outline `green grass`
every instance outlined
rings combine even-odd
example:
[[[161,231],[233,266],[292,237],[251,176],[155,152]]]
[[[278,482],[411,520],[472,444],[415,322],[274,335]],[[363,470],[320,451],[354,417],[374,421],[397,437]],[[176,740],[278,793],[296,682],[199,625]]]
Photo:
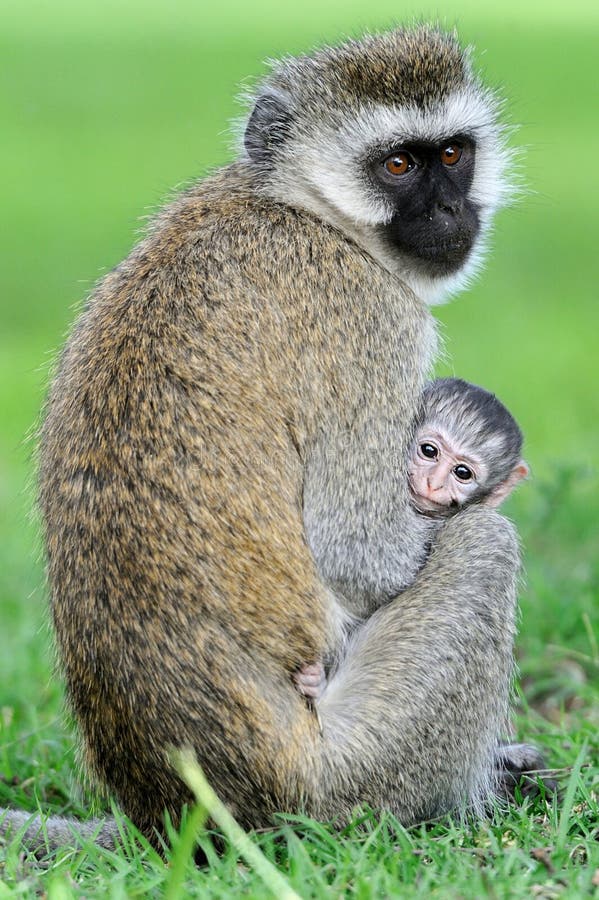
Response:
[[[0,256],[0,803],[82,815],[103,805],[79,784],[71,725],[63,721],[60,679],[55,677],[36,524],[32,516],[32,440],[52,354],[61,343],[76,306],[95,280],[128,252],[146,216],[176,187],[231,157],[228,122],[238,111],[234,100],[243,81],[264,71],[261,60],[417,14],[457,23],[465,40],[476,44],[478,64],[508,98],[509,120],[522,124],[513,141],[528,148],[521,168],[530,193],[500,217],[487,270],[470,291],[437,312],[447,339],[447,358],[438,371],[453,372],[497,391],[522,423],[533,476],[508,506],[523,536],[526,582],[517,652],[521,676],[517,732],[542,744],[568,787],[568,772],[585,748],[584,763],[561,807],[539,803],[497,813],[491,822],[461,825],[448,821],[406,832],[397,823],[365,814],[339,835],[326,825],[290,820],[252,839],[302,897],[583,897],[596,891],[599,769],[598,488],[599,413],[597,357],[599,260],[597,196],[591,180],[599,153],[599,129],[594,98],[599,11],[596,3],[505,3],[486,6],[459,0],[451,5],[379,2],[230,3],[209,11],[193,0],[97,3],[56,0],[52,4],[10,1],[2,7],[0,35],[0,102],[3,229]],[[87,853],[69,850],[43,870],[9,850],[1,864],[0,894],[103,897],[162,896],[173,874],[148,848],[110,855],[91,848]],[[186,893],[204,897],[266,897],[264,882],[230,848],[218,859],[204,836],[209,868],[182,867]],[[184,853],[176,839],[177,867]]]

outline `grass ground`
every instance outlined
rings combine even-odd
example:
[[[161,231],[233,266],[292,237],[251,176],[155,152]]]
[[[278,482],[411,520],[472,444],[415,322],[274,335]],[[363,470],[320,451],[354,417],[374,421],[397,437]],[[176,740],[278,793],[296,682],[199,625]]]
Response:
[[[514,140],[528,148],[522,171],[531,192],[517,207],[501,215],[490,261],[483,278],[455,303],[438,311],[447,340],[447,359],[440,367],[496,390],[522,422],[534,476],[508,507],[523,536],[526,575],[518,653],[521,676],[518,729],[522,737],[536,737],[572,789],[560,808],[538,802],[466,828],[447,822],[406,832],[389,820],[366,816],[340,835],[317,823],[289,822],[254,839],[302,897],[583,897],[599,891],[598,827],[599,687],[598,607],[599,417],[596,339],[599,323],[596,195],[588,185],[599,151],[599,131],[593,102],[599,17],[596,4],[506,3],[488,8],[458,1],[432,10],[478,47],[478,63],[508,97],[511,121],[524,123]],[[156,207],[174,186],[229,158],[226,124],[235,111],[234,97],[244,78],[264,71],[259,60],[367,28],[385,27],[398,15],[394,4],[318,3],[231,2],[210,14],[192,0],[85,3],[61,0],[3,4],[0,37],[0,167],[4,175],[2,206],[6,221],[1,244],[0,411],[0,802],[84,815],[91,802],[77,780],[71,727],[62,718],[60,681],[54,674],[35,517],[31,517],[32,430],[42,399],[49,360],[73,316],[73,308],[98,276],[124,256],[140,227],[139,216]],[[5,855],[0,894],[120,897],[183,893],[178,866],[165,867],[148,849],[131,854],[67,853],[45,870],[32,868],[13,851]],[[230,850],[204,870],[184,870],[185,893],[204,897],[267,896],[259,876]],[[429,14],[432,9],[407,2],[401,14]]]

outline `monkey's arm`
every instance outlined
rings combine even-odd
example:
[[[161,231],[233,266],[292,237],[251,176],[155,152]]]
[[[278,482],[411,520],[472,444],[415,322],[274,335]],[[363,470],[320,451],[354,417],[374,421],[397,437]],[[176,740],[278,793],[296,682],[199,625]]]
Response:
[[[334,424],[328,426],[326,437],[312,448],[306,467],[303,494],[306,536],[321,575],[352,614],[364,618],[412,584],[425,562],[442,522],[420,514],[412,505],[404,472],[406,465],[402,444],[399,439],[401,423],[390,418],[388,411],[393,401],[387,397],[387,407],[378,414],[363,416],[352,423],[352,432],[336,433]]]

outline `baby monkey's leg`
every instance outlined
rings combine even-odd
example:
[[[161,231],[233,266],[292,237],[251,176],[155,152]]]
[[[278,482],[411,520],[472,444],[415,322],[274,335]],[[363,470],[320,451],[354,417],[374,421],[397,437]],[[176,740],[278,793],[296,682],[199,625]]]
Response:
[[[321,661],[311,664],[307,664],[294,674],[294,680],[299,692],[309,699],[318,700],[321,696],[326,685],[326,676],[324,667]]]

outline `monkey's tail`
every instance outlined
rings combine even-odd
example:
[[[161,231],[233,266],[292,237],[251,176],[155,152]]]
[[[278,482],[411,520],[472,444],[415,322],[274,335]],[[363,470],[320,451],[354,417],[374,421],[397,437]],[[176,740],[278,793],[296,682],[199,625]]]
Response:
[[[87,842],[92,842],[107,850],[114,850],[118,846],[120,834],[116,819],[110,817],[103,819],[92,819],[82,822],[75,819],[58,816],[45,817],[18,810],[8,810],[0,808],[0,845],[5,845],[16,839],[22,848],[40,857],[48,855],[61,848],[79,846]]]

